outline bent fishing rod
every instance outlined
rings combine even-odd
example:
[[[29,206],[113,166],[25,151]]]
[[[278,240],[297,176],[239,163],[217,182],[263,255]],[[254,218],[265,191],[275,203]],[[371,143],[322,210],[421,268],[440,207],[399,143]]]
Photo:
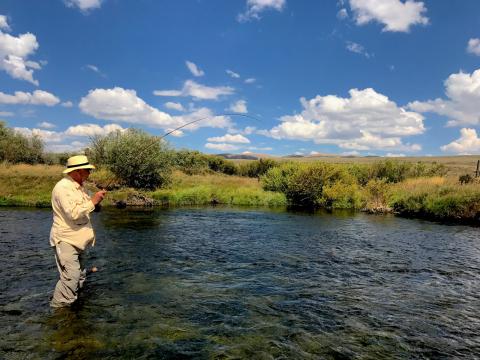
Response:
[[[177,131],[190,125],[204,120],[221,116],[239,116],[252,119],[260,122],[259,119],[251,115],[240,113],[222,113],[215,115],[211,115],[190,121],[174,129],[169,131],[161,136],[157,137],[153,136],[153,141],[143,148],[141,149],[139,153],[133,156],[137,157],[137,158],[141,156],[147,150],[160,141],[166,137],[176,132]],[[116,178],[109,181],[106,186],[102,187],[102,190],[106,190],[112,185]]]

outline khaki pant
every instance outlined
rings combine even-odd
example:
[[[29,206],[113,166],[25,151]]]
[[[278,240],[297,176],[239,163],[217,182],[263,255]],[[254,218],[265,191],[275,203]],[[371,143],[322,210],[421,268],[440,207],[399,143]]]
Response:
[[[49,306],[56,307],[62,307],[71,305],[78,298],[78,291],[82,286],[86,278],[86,270],[84,269],[82,255],[83,251],[65,242],[59,242],[54,248],[57,267],[60,274],[60,280],[57,282],[53,296]]]

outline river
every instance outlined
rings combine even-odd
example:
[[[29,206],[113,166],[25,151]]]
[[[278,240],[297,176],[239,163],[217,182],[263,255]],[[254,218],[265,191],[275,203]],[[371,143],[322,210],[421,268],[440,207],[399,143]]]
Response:
[[[204,207],[147,210],[107,209],[93,215],[98,244],[88,253],[89,265],[96,265],[101,271],[90,275],[78,302],[73,308],[54,311],[47,305],[58,276],[53,255],[48,243],[52,215],[49,210],[0,208],[0,358],[13,359],[105,358],[146,359],[369,359],[382,358],[415,359],[472,358],[480,355],[480,228],[443,225],[426,221],[344,212],[311,214],[263,209],[213,208]]]

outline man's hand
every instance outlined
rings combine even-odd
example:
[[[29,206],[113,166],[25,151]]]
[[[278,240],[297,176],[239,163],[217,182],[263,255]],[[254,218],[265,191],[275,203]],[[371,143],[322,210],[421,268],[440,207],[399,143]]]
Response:
[[[107,191],[105,190],[101,190],[94,194],[91,199],[92,203],[95,205],[99,204],[104,198],[106,194]]]

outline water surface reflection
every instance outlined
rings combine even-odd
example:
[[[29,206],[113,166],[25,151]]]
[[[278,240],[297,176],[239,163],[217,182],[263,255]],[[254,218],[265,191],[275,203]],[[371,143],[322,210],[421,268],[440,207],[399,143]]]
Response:
[[[102,270],[92,275],[75,308],[54,312],[48,308],[48,299],[56,281],[56,269],[48,242],[51,214],[44,210],[0,209],[0,249],[3,259],[0,271],[0,312],[3,325],[0,329],[0,357],[11,358],[217,358],[453,358],[470,358],[480,351],[480,296],[480,254],[479,229],[462,226],[446,226],[422,221],[352,213],[310,214],[277,211],[217,208],[179,209],[144,211],[105,209],[95,219],[98,241],[89,259]]]

